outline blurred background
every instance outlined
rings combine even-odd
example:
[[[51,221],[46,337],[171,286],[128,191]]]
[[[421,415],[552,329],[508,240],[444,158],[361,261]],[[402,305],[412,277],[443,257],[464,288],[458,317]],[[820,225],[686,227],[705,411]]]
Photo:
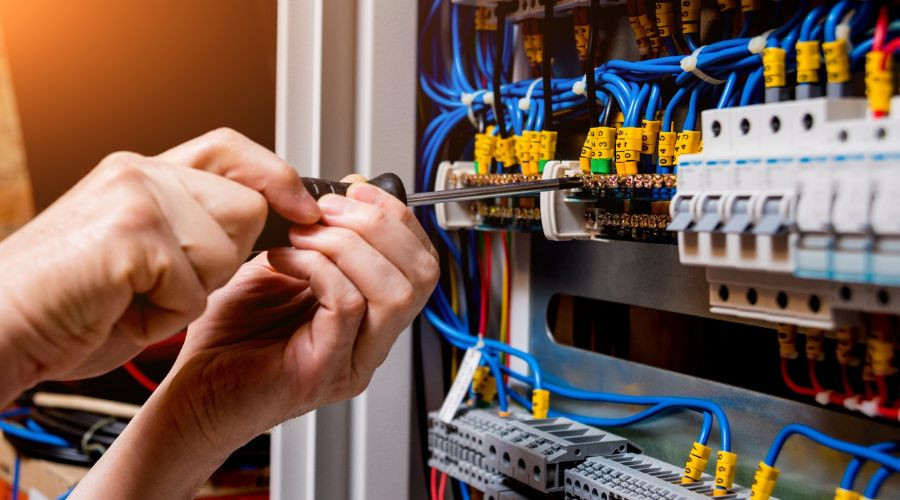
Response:
[[[151,155],[218,126],[229,126],[270,148],[274,147],[275,93],[276,0],[0,0],[0,18],[4,30],[9,62],[37,211],[46,207],[109,153],[122,149]]]
[[[274,147],[275,101],[276,0],[0,0],[0,179],[0,239],[52,203],[112,151],[127,150],[152,155],[222,125],[234,128],[270,149]],[[5,435],[0,441],[0,500],[16,497],[62,498],[121,431],[137,407],[166,374],[183,341],[183,333],[148,349],[125,367],[90,380],[42,384],[17,402],[29,412],[18,417],[19,426],[50,431],[75,443],[87,431],[96,447],[51,448]],[[269,435],[260,436],[234,454],[197,496],[211,499],[260,500],[268,497]],[[71,408],[85,403],[84,396],[126,403],[124,413],[111,420],[97,411]],[[284,226],[270,225],[260,245],[266,247],[284,238]],[[62,405],[37,399],[42,396],[66,396]],[[21,477],[13,473],[21,467]]]

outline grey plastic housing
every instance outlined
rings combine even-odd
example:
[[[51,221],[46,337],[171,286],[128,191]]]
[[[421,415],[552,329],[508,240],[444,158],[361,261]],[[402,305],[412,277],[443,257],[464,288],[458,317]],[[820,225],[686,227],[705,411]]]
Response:
[[[681,484],[683,469],[646,455],[627,453],[615,455],[589,458],[577,466],[566,471],[565,476],[565,493],[567,499],[578,500],[595,500],[599,498],[614,500],[633,500],[656,499],[679,500],[697,500],[713,498],[714,478],[708,474],[703,474],[700,481],[685,485]],[[750,490],[742,486],[734,485],[732,493],[714,498],[732,500],[746,500],[750,498]]]

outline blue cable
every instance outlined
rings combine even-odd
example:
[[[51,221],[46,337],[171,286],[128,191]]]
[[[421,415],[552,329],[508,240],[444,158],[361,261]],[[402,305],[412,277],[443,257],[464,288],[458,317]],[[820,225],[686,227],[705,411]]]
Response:
[[[620,404],[644,405],[648,406],[666,405],[656,411],[668,408],[684,408],[713,414],[718,419],[721,433],[721,450],[730,452],[731,446],[731,433],[728,419],[721,407],[711,401],[695,398],[675,396],[637,396],[589,391],[545,381],[544,387],[552,393],[556,395],[571,399]],[[515,379],[528,384],[532,384],[529,377],[501,367],[508,374]],[[642,418],[647,418],[656,413],[647,413],[641,412]],[[510,391],[511,397],[514,391]],[[649,408],[644,412],[650,412]]]
[[[423,312],[428,321],[447,337],[455,340],[457,346],[465,346],[468,348],[476,346],[480,340],[485,347],[502,352],[507,354],[524,360],[529,366],[532,371],[534,379],[534,387],[539,390],[544,388],[542,372],[541,368],[535,357],[528,353],[512,347],[496,340],[487,338],[479,339],[476,337],[456,331],[445,322],[440,319],[430,308],[425,308]]]
[[[839,440],[807,426],[799,424],[790,424],[782,429],[773,442],[764,461],[766,465],[774,467],[777,458],[787,439],[796,433],[823,446],[854,456],[878,463],[894,470],[900,470],[900,458],[894,457],[882,452],[856,444]]]
[[[867,499],[874,499],[878,498],[880,490],[884,483],[895,471],[885,467],[881,467],[872,476],[864,492],[864,497]]]
[[[461,495],[461,499],[464,500],[471,500],[471,498],[470,494],[468,490],[468,486],[467,484],[457,480],[457,481]]]
[[[842,19],[852,7],[850,2],[847,0],[841,0],[834,5],[829,12],[826,18],[825,25],[825,40],[828,42],[832,42],[836,40],[836,27]]]
[[[485,351],[483,353],[483,357],[486,361],[496,382],[498,403],[499,409],[504,412],[508,411],[507,388],[503,380],[503,376],[498,359],[494,354]]]
[[[566,418],[587,425],[602,427],[622,427],[637,424],[656,416],[665,411],[679,408],[674,405],[661,403],[659,404],[627,417],[617,418],[606,418],[581,415],[550,409],[548,413],[548,418]],[[713,420],[711,414],[705,412],[703,422],[697,441],[701,444],[706,445],[710,435]],[[509,395],[515,402],[530,412],[532,408],[532,403],[528,398],[515,391],[510,390]]]
[[[696,130],[698,108],[699,106],[699,98],[704,86],[702,85],[696,85],[692,91],[690,96],[687,114],[686,114],[682,130]]]
[[[732,72],[727,78],[723,88],[717,105],[717,109],[724,109],[728,107],[731,101],[732,95],[738,79],[738,72]]]
[[[826,5],[819,5],[810,10],[803,22],[802,25],[798,41],[808,41],[814,39],[811,34],[813,26],[817,25],[826,8]]]
[[[21,458],[17,452],[15,458],[14,465],[14,469],[11,488],[11,500],[18,500],[19,496],[20,483],[21,467]]]
[[[26,428],[14,425],[0,419],[0,430],[13,436],[43,444],[60,447],[69,447],[70,443],[59,437],[51,434],[35,432]]]
[[[845,469],[840,485],[841,488],[849,491],[853,491],[855,481],[865,461],[857,457],[854,457]],[[870,448],[877,451],[890,452],[900,449],[900,441],[889,441],[876,444],[869,447]]]

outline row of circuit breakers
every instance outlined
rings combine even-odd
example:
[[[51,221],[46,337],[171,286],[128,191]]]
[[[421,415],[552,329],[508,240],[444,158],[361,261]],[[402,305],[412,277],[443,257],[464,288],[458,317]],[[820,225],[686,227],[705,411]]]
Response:
[[[622,239],[677,244],[681,264],[706,267],[711,310],[715,313],[812,328],[831,329],[854,324],[861,313],[895,313],[900,311],[900,135],[900,119],[869,119],[864,98],[820,98],[704,111],[702,115],[703,152],[680,157],[676,174],[583,174],[578,161],[551,161],[544,167],[542,177],[582,176],[583,188],[541,194],[539,198],[502,199],[442,205],[437,208],[438,223],[446,229],[502,226],[542,232],[550,240]],[[443,163],[435,187],[441,189],[529,180],[520,174],[475,175],[471,162]]]

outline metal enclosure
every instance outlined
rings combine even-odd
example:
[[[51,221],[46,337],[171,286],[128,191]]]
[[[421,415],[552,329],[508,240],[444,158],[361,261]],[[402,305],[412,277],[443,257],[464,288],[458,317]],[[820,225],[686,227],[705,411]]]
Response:
[[[414,175],[415,137],[415,85],[416,3],[410,0],[278,0],[278,10],[276,150],[303,175],[337,179],[354,172],[370,177],[386,171],[396,172],[410,186]],[[320,498],[408,498],[408,488],[411,414],[410,404],[410,333],[403,333],[384,365],[379,369],[368,391],[351,402],[326,407],[278,427],[273,434],[271,494],[274,499],[309,500]]]

